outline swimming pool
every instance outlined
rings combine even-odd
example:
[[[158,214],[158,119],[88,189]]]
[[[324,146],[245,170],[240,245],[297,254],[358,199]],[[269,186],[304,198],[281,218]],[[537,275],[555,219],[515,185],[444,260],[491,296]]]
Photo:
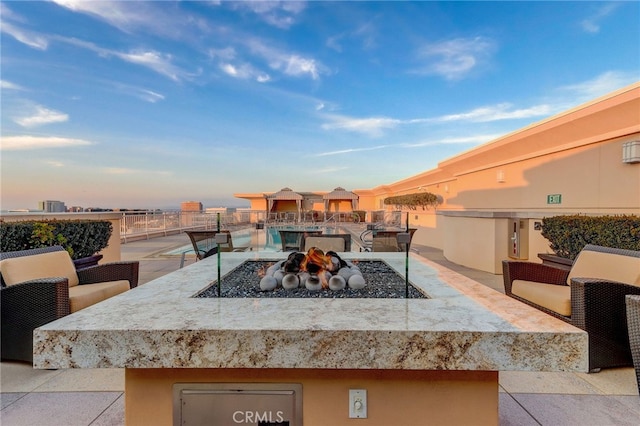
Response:
[[[245,228],[231,232],[234,248],[243,248],[255,251],[278,252],[282,251],[282,244],[279,231],[322,231],[323,234],[334,234],[336,233],[349,232],[342,229],[334,227],[318,226],[306,226],[283,225],[279,226],[270,226],[258,231],[254,228]],[[193,253],[193,247],[190,243],[162,253],[162,255],[169,256],[174,256]],[[352,247],[352,251],[358,251],[358,247],[356,243]]]

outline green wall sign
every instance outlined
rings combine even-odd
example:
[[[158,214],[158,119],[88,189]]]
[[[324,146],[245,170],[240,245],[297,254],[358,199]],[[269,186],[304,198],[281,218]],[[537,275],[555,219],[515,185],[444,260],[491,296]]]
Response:
[[[561,204],[562,197],[561,194],[551,194],[547,195],[547,204]]]

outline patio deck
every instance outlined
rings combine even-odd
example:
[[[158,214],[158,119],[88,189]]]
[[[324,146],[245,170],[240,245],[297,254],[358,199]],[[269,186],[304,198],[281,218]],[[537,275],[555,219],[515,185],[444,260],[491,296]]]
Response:
[[[632,368],[606,369],[596,374],[570,373],[500,372],[500,425],[637,425],[640,421],[640,400]],[[124,425],[124,369],[111,369],[33,370],[29,364],[2,361],[0,365],[0,384],[1,400],[0,423],[5,426],[24,425]],[[140,260],[140,285],[180,268],[180,258],[160,256],[168,248],[183,245],[189,240],[185,234],[132,242],[122,245],[122,260]],[[490,287],[502,293],[502,277],[452,264],[443,258],[440,250],[414,245],[414,250],[423,256]],[[186,264],[192,263],[195,259],[188,257]]]

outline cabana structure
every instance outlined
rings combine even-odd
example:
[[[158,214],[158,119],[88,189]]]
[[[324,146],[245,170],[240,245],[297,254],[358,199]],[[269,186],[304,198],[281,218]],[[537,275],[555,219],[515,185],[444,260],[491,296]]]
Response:
[[[359,198],[356,194],[341,187],[337,187],[331,192],[323,195],[324,205],[325,212],[349,212],[357,210]]]
[[[289,221],[297,221],[300,216],[301,212],[302,203],[304,196],[286,187],[275,193],[265,196],[267,203],[268,220]]]

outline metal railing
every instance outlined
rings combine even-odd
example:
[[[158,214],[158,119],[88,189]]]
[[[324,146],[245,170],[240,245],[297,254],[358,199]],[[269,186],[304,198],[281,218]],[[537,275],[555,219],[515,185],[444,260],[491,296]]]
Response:
[[[244,227],[253,227],[258,222],[267,223],[267,212],[263,210],[241,210],[230,212],[207,212],[169,211],[123,212],[120,224],[120,234],[121,242],[143,239],[179,233],[188,230],[207,230],[220,228],[232,230]],[[377,211],[368,211],[367,216],[369,222],[386,226],[401,226],[401,212]],[[335,213],[326,220],[324,224],[354,222],[353,213]]]
[[[190,230],[200,230],[219,229],[232,229],[252,225],[260,221],[264,222],[265,211],[243,210],[242,211],[213,213],[181,211],[124,212],[120,224],[120,230],[121,242],[125,243],[129,240],[134,240],[159,236],[164,236]]]

